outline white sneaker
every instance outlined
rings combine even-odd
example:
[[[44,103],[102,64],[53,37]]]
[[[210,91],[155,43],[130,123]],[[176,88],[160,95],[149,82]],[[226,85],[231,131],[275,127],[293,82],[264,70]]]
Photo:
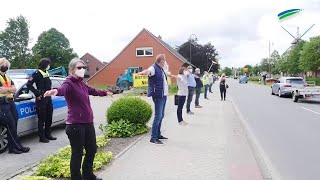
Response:
[[[186,121],[182,121],[178,124],[183,125],[187,125],[189,123],[184,122]]]

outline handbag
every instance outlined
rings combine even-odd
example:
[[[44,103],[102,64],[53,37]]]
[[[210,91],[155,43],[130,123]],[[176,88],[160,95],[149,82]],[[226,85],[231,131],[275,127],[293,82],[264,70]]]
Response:
[[[228,84],[226,84],[226,88],[229,88]]]
[[[174,95],[174,104],[177,105],[179,104],[179,96],[178,95]]]

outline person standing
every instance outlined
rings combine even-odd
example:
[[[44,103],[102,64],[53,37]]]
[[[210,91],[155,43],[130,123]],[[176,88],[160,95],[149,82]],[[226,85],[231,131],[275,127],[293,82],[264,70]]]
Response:
[[[199,105],[199,99],[201,91],[202,86],[203,88],[203,83],[200,77],[200,69],[198,68],[196,68],[195,73],[196,89],[195,87],[196,95],[195,104],[195,108],[201,108],[203,107]]]
[[[32,76],[28,81],[26,85],[28,89],[32,91],[35,94],[36,98],[36,110],[38,118],[38,125],[39,141],[43,143],[48,143],[50,139],[51,140],[56,140],[57,138],[52,136],[51,133],[52,118],[53,112],[53,108],[52,101],[51,97],[44,97],[43,95],[46,91],[51,89],[51,82],[48,71],[50,69],[50,65],[51,61],[46,58],[42,58],[44,59],[41,59],[38,66],[38,70],[32,74]],[[33,86],[34,82],[36,85],[37,89]]]
[[[212,88],[214,81],[214,77],[212,72],[210,72],[209,75],[209,92],[212,93],[214,92],[212,92]]]
[[[70,165],[71,179],[74,180],[101,180],[101,178],[97,178],[93,173],[93,163],[95,155],[97,151],[96,138],[95,130],[93,122],[93,113],[90,102],[89,95],[98,96],[112,96],[111,92],[104,91],[95,89],[87,85],[83,80],[85,72],[87,68],[85,63],[81,60],[77,58],[75,58],[70,61],[69,66],[69,74],[70,74],[60,88],[49,90],[44,93],[44,97],[56,96],[64,96],[66,100],[68,109],[68,114],[66,124],[66,133],[70,142],[71,147],[72,151]],[[81,176],[80,168],[82,160],[83,152],[84,147],[86,151],[83,163],[82,164],[82,170],[83,176]]]
[[[209,82],[210,84],[209,79],[209,75],[207,71],[204,71],[204,74],[202,79],[204,87],[205,87],[204,94],[204,98],[207,99],[208,99],[207,94],[209,87]]]
[[[226,77],[224,76],[227,76],[223,73],[221,76],[220,81],[220,89],[221,101],[226,99]]]
[[[185,103],[186,97],[188,94],[188,88],[187,75],[191,74],[189,73],[185,67],[181,67],[179,70],[179,73],[177,77],[178,93],[177,91],[178,98],[178,102],[177,113],[178,123],[181,125],[187,125],[187,123],[183,120],[182,115],[182,113],[183,107]]]
[[[17,134],[18,116],[18,114],[16,106],[13,99],[13,95],[16,91],[16,87],[15,87],[14,83],[6,73],[10,66],[10,62],[5,58],[0,58],[0,109],[1,117],[0,121],[5,125],[7,129],[9,154],[18,154],[25,153],[29,152],[30,148],[22,146],[22,145]]]
[[[189,115],[195,114],[191,111],[190,107],[193,97],[196,85],[195,77],[193,73],[193,69],[192,66],[188,66],[187,68],[188,72],[189,72],[187,76],[188,92],[187,101],[186,106],[187,114],[191,114]]]
[[[168,85],[167,76],[165,72],[167,69],[167,65],[166,59],[164,54],[159,54],[156,58],[155,63],[147,69],[143,71],[138,73],[138,74],[143,75],[147,75],[149,76],[148,81],[148,97],[152,97],[152,100],[154,104],[154,112],[155,110],[154,119],[152,125],[152,129],[150,142],[156,144],[162,144],[164,143],[160,140],[163,139],[169,139],[161,135],[161,126],[164,115],[167,99],[168,94],[169,96],[169,89]]]

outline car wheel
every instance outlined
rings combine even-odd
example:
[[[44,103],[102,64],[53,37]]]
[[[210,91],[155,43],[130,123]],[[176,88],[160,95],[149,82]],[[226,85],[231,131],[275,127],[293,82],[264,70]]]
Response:
[[[271,89],[271,95],[275,95],[275,92],[274,94],[272,87]]]
[[[297,96],[295,92],[292,92],[292,96],[293,102],[298,102],[299,97]]]
[[[281,97],[282,97],[280,88],[278,91],[278,96]]]
[[[0,153],[2,153],[6,151],[8,147],[8,139],[7,128],[4,126],[0,125]]]

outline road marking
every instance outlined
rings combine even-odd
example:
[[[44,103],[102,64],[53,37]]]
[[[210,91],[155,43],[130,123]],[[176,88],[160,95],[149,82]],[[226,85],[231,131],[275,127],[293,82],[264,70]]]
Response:
[[[320,115],[320,113],[309,109],[304,107],[300,107],[303,109],[314,113]]]

